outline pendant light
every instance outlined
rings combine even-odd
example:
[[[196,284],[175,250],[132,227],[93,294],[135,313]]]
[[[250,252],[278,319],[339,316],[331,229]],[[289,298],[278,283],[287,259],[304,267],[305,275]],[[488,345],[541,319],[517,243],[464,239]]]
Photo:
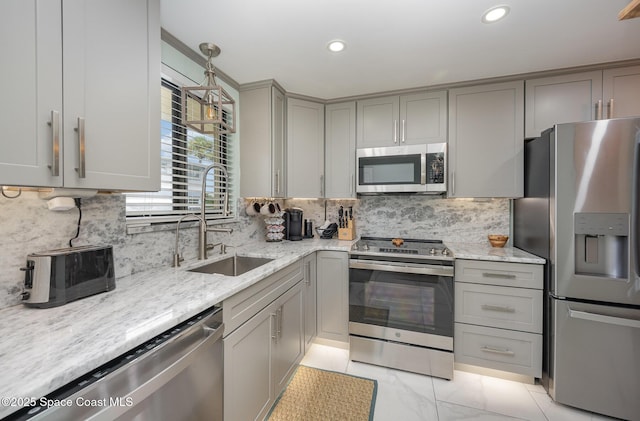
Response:
[[[226,92],[224,88],[216,83],[214,66],[211,59],[218,56],[221,51],[219,47],[212,43],[201,43],[199,47],[201,52],[208,58],[204,73],[205,79],[202,86],[182,87],[182,121],[185,126],[202,134],[213,134],[216,138],[221,134],[235,133],[235,100]]]

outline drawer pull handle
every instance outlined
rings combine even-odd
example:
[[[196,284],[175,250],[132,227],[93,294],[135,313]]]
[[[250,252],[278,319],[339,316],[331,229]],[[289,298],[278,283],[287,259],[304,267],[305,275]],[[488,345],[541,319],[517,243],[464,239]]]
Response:
[[[482,304],[481,307],[482,310],[494,311],[499,312],[511,313],[515,313],[515,309],[510,307],[494,305]]]
[[[516,275],[514,274],[507,274],[495,273],[483,272],[482,275],[483,277],[488,278],[510,279],[516,279]]]
[[[501,355],[514,356],[515,354],[516,353],[507,349],[499,349],[485,346],[481,348],[481,351],[489,353],[497,354]]]

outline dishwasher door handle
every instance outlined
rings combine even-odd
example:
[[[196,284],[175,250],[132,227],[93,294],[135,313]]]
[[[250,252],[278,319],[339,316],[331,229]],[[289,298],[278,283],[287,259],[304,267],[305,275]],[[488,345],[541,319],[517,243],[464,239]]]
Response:
[[[188,352],[154,376],[133,390],[129,391],[121,391],[124,395],[123,402],[129,401],[133,402],[133,406],[107,406],[97,413],[91,416],[86,420],[97,421],[110,421],[132,409],[137,403],[141,402],[153,393],[161,388],[168,383],[198,358],[200,352],[208,346],[222,339],[224,328],[223,324],[216,328],[212,328],[204,324],[201,326],[206,336]],[[116,390],[114,396],[120,396]],[[157,364],[162,365],[162,360]]]

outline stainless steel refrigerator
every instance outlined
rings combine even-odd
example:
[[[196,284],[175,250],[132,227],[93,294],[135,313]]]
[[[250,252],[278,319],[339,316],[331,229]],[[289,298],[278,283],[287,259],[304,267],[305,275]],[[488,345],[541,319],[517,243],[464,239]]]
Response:
[[[640,131],[640,118],[628,118],[556,125],[525,145],[525,197],[514,201],[514,245],[546,259],[545,283],[543,384],[552,398],[557,402],[599,413],[630,420],[640,420]]]

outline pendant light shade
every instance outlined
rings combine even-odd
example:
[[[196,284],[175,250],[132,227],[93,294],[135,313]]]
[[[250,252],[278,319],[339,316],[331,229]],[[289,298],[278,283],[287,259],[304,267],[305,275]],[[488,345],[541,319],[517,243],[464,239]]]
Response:
[[[211,43],[202,43],[199,47],[201,52],[208,58],[204,73],[206,78],[202,86],[182,87],[182,120],[184,125],[191,129],[203,134],[212,134],[216,137],[221,134],[234,133],[236,116],[235,111],[235,100],[226,92],[224,88],[216,83],[214,66],[211,59],[220,55],[220,48]]]

